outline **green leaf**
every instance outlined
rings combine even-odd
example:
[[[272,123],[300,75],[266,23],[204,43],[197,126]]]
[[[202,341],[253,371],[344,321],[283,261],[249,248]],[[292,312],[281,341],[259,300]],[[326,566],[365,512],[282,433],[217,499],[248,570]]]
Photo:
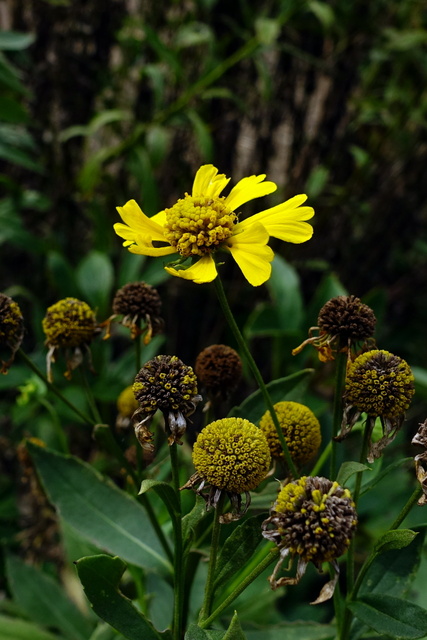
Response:
[[[199,148],[203,160],[207,162],[211,161],[213,157],[213,141],[211,133],[208,126],[206,124],[200,117],[196,110],[190,109],[186,109],[185,115],[193,126],[196,142]]]
[[[84,296],[86,301],[94,308],[99,309],[100,313],[105,313],[108,307],[113,283],[114,276],[113,269],[110,258],[104,253],[97,251],[91,251],[80,263],[77,270],[77,283]]]
[[[152,489],[157,493],[167,508],[171,518],[176,519],[180,511],[179,504],[176,493],[171,485],[165,482],[150,479],[146,479],[142,481],[139,493],[140,495]]]
[[[374,548],[374,552],[378,554],[388,551],[405,548],[411,543],[418,534],[419,533],[408,529],[400,529],[398,530],[392,530],[388,531],[376,541]]]
[[[88,465],[71,456],[65,456],[30,443],[28,447],[50,500],[60,513],[62,518],[82,535],[97,546],[115,555],[119,555],[131,563],[144,568],[161,568],[170,571],[171,567],[165,556],[154,530],[142,507],[131,497],[105,479]]]
[[[20,74],[16,68],[12,65],[0,51],[0,85],[2,84],[8,88],[21,94],[27,94],[28,92],[25,86],[19,81]]]
[[[0,33],[0,50],[15,51],[25,49],[33,43],[35,39],[34,35],[30,34],[10,31],[4,31]]]
[[[130,640],[160,640],[161,636],[154,628],[148,619],[133,606],[132,602],[119,591],[119,583],[127,565],[118,557],[113,558],[105,555],[99,555],[80,559],[76,564],[79,577],[82,583],[85,592],[96,614],[116,629]]]
[[[306,380],[313,373],[313,369],[305,369],[283,378],[273,381],[266,385],[272,401],[274,404],[280,401],[289,400],[293,400],[297,386]],[[258,390],[252,394],[239,406],[232,408],[228,415],[229,416],[245,418],[256,424],[265,412],[266,408],[262,393]]]
[[[272,273],[270,278],[267,283],[270,294],[276,308],[279,322],[286,331],[295,330],[300,327],[303,315],[303,303],[301,289],[300,279],[297,271],[280,256],[276,254],[272,264]]]
[[[246,633],[247,640],[333,640],[336,636],[336,630],[335,625],[330,625],[313,622],[295,622],[291,623],[285,623],[272,627],[266,627],[258,631],[247,630]]]
[[[261,44],[268,46],[274,45],[280,33],[281,24],[279,20],[264,17],[260,17],[255,20],[255,29],[257,37]]]
[[[207,517],[208,513],[205,500],[200,496],[196,496],[195,504],[192,510],[182,518],[182,530],[183,540],[187,542],[187,544],[191,542],[194,532],[197,526],[203,518]]]
[[[0,104],[0,120],[12,124],[20,124],[27,123],[29,119],[28,113],[26,109],[16,100],[12,98],[3,95]]]
[[[242,629],[236,612],[235,611],[229,626],[224,636],[223,635],[223,640],[246,640],[246,637]]]
[[[337,481],[341,486],[345,486],[349,478],[353,475],[362,471],[371,470],[371,468],[364,464],[352,461],[342,463],[337,476]]]
[[[265,514],[259,514],[248,519],[236,527],[232,533],[226,540],[218,557],[216,568],[214,587],[216,589],[227,581],[232,576],[237,574],[242,567],[244,567],[262,540],[261,525],[265,518]]]
[[[19,619],[6,616],[0,614],[0,640],[60,640],[64,637],[57,634],[58,633],[52,634],[40,628],[36,624]]]
[[[380,594],[385,593],[395,596],[404,596],[407,592],[412,581],[415,577],[420,562],[425,534],[425,529],[422,529],[411,543],[407,546],[397,550],[385,551],[377,556],[367,571],[359,591],[359,596],[371,594]]]
[[[185,634],[184,640],[210,640],[208,633],[197,625],[193,623],[189,625],[189,626]]]
[[[60,630],[69,640],[87,640],[93,627],[67,596],[59,584],[50,577],[34,567],[27,565],[20,559],[14,556],[6,556],[6,568],[9,586],[15,601],[19,606],[32,620],[45,626]]]
[[[29,170],[33,171],[37,173],[43,173],[43,169],[40,164],[33,160],[30,155],[24,151],[20,149],[12,147],[6,144],[0,143],[0,157],[6,161],[16,165],[21,166]]]
[[[318,19],[321,24],[326,28],[330,28],[334,24],[335,20],[335,15],[330,5],[324,2],[320,2],[316,0],[311,0],[308,4],[309,8],[312,12]]]
[[[382,595],[375,594],[363,597],[354,602],[349,605],[350,609],[357,618],[379,633],[389,636],[392,638],[411,639],[421,638],[427,634],[427,611],[414,604],[388,594]]]

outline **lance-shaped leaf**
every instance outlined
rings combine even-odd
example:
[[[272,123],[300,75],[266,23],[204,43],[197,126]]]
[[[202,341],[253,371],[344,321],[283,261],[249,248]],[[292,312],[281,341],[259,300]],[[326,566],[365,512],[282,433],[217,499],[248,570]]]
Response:
[[[29,443],[28,446],[49,498],[63,519],[83,536],[92,542],[98,547],[123,558],[131,563],[144,568],[165,569],[171,572],[171,567],[157,538],[154,530],[143,508],[130,496],[116,487],[100,475],[90,466],[71,456],[66,456]]]
[[[381,553],[392,550],[401,549],[409,545],[419,533],[408,529],[401,529],[397,530],[392,530],[388,531],[376,541],[374,548],[374,553]]]
[[[231,621],[228,629],[223,637],[223,640],[246,640],[246,637],[241,627],[236,610]]]
[[[119,558],[102,555],[83,558],[76,562],[77,570],[85,592],[96,614],[130,640],[160,640],[162,636],[142,613],[135,608],[131,601],[119,591],[120,580],[126,568],[126,564]]]
[[[376,595],[365,596],[349,605],[350,609],[357,618],[379,633],[393,638],[410,639],[415,639],[424,637],[427,633],[427,611],[412,603],[389,595]]]
[[[63,640],[64,636],[59,636],[57,633],[53,634],[42,629],[34,623],[22,620],[23,619],[9,617],[4,615],[0,615],[0,636],[1,640]]]
[[[246,520],[236,528],[224,543],[217,561],[215,580],[215,589],[237,573],[246,565],[260,542],[263,540],[261,529],[261,525],[265,518],[265,514],[260,514]]]
[[[62,634],[71,640],[86,640],[92,632],[92,626],[88,620],[67,596],[65,592],[55,580],[34,567],[26,564],[20,558],[9,555],[6,559],[6,568],[9,586],[13,596],[14,600],[30,619],[47,627],[60,630]]]

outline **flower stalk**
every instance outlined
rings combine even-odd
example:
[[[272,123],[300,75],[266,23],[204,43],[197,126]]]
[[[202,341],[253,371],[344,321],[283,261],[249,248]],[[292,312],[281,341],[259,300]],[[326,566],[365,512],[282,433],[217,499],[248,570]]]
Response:
[[[279,439],[283,450],[285,460],[291,475],[295,478],[300,477],[292,459],[271,399],[261,374],[244,338],[239,329],[227,300],[219,274],[214,281],[216,293],[225,317],[244,356],[250,368],[263,396],[265,404],[270,413]]]

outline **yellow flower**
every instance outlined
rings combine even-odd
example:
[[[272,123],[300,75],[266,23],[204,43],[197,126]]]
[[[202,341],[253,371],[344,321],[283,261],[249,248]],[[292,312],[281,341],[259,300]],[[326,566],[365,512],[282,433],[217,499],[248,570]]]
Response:
[[[173,206],[148,218],[133,199],[117,209],[124,223],[114,224],[115,232],[125,240],[123,244],[130,252],[150,256],[164,256],[178,253],[182,257],[165,268],[168,273],[200,284],[212,281],[217,275],[217,269],[212,253],[222,250],[230,253],[251,285],[258,286],[267,281],[271,274],[271,264],[274,254],[268,243],[270,236],[292,243],[303,243],[311,238],[314,229],[305,221],[315,215],[312,207],[301,207],[308,196],[298,195],[276,206],[258,213],[240,222],[236,210],[243,204],[253,199],[270,194],[276,190],[276,184],[269,181],[264,182],[265,175],[252,176],[241,179],[226,197],[220,195],[230,180],[213,165],[203,165],[196,174],[191,195],[187,194]],[[197,259],[189,267],[182,264],[189,258]]]

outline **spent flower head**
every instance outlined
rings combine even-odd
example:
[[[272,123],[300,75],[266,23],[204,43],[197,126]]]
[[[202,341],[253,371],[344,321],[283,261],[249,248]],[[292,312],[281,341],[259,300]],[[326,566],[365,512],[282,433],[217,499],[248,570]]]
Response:
[[[334,578],[322,588],[319,597],[311,604],[317,604],[332,597],[339,575],[339,568],[337,560],[348,548],[357,524],[357,516],[354,503],[349,490],[342,487],[337,483],[323,477],[309,477],[305,476],[286,484],[282,487],[267,519],[263,522],[263,536],[277,545],[280,551],[280,558],[269,581],[273,589],[286,585],[296,585],[305,573],[308,563],[312,562],[321,573],[322,563],[330,562],[335,572]],[[292,559],[298,558],[296,576],[277,579],[282,563],[288,556]]]
[[[194,445],[192,457],[196,472],[183,488],[196,488],[197,493],[201,495],[206,499],[208,507],[216,507],[222,494],[225,493],[230,499],[234,513],[222,515],[221,522],[227,522],[237,519],[245,513],[250,503],[250,496],[249,492],[257,487],[265,477],[269,469],[271,460],[270,452],[266,438],[260,429],[246,419],[232,417],[215,421],[209,424],[200,432]],[[246,503],[242,511],[241,493],[246,495]],[[204,495],[203,490],[206,485],[210,487],[209,493]]]
[[[59,301],[48,308],[42,323],[43,330],[46,336],[45,344],[49,348],[47,356],[47,368],[48,378],[51,382],[51,363],[55,361],[56,352],[60,349],[65,350],[67,369],[64,375],[70,380],[71,372],[82,363],[84,355],[83,351],[87,354],[91,363],[89,345],[98,330],[95,314],[87,303],[72,297],[68,297]]]
[[[236,387],[240,380],[242,372],[242,362],[238,353],[229,346],[221,344],[214,344],[203,349],[196,358],[195,367],[195,371],[199,381],[205,388],[210,398],[214,401],[217,399],[227,399]]]
[[[118,316],[122,316],[121,324],[130,329],[131,338],[135,340],[139,335],[144,334],[144,344],[148,344],[153,336],[161,332],[163,328],[163,320],[161,316],[161,299],[156,289],[150,285],[143,282],[137,282],[133,283],[129,283],[118,289],[114,297],[112,305],[113,314],[107,321],[103,323],[107,328],[105,339],[110,338],[110,330],[111,324]]]
[[[306,406],[296,402],[290,401],[283,401],[273,405],[292,459],[297,466],[303,465],[309,461],[317,452],[321,443],[321,430],[319,421],[311,410]],[[268,410],[262,417],[260,421],[260,428],[266,437],[270,448],[271,454],[273,458],[284,458],[283,450],[273,421]]]
[[[191,367],[186,365],[176,356],[158,355],[143,366],[137,375],[133,387],[133,392],[139,404],[135,416],[138,420],[135,426],[136,435],[141,443],[141,439],[151,438],[151,434],[147,430],[156,411],[160,410],[164,415],[169,444],[181,444],[180,439],[185,432],[187,423],[186,419],[194,412],[197,404],[201,401],[202,397],[198,395],[196,375]]]
[[[24,334],[24,320],[19,305],[10,297],[0,292],[0,350],[5,351],[10,353],[10,358],[6,361],[0,359],[0,372],[6,374],[14,359],[16,353],[20,347]]]
[[[351,347],[359,345],[365,346],[374,333],[376,321],[375,315],[371,308],[354,295],[346,296],[342,295],[331,299],[321,308],[318,317],[318,326],[309,329],[309,338],[292,352],[294,356],[301,351],[306,344],[312,344],[318,351],[319,359],[323,362],[334,359],[334,353],[342,351],[350,351]]]
[[[376,458],[380,457],[385,446],[394,439],[403,422],[406,411],[410,405],[414,392],[414,377],[408,364],[402,358],[384,350],[371,350],[360,355],[348,365],[344,398],[345,403],[343,420],[340,434],[336,439],[341,440],[346,437],[363,412],[367,414],[367,428],[369,432],[369,448],[368,461],[372,462]],[[374,443],[370,440],[376,418],[380,418],[383,430],[383,435],[379,441]]]
[[[151,256],[164,256],[179,253],[179,258],[164,268],[172,275],[192,281],[198,284],[209,282],[216,278],[217,272],[214,255],[218,252],[230,253],[251,285],[258,286],[267,281],[271,274],[271,262],[275,254],[267,244],[271,236],[288,242],[297,243],[305,242],[311,238],[313,229],[306,221],[314,215],[312,207],[301,207],[308,196],[298,195],[285,202],[256,214],[243,221],[239,221],[238,210],[242,204],[259,197],[270,194],[276,190],[276,184],[265,180],[265,175],[252,176],[241,179],[226,197],[220,195],[230,180],[213,165],[204,165],[196,172],[191,195],[187,193],[172,206],[149,218],[141,210],[133,199],[117,209],[124,223],[114,224],[115,232],[125,240],[124,245],[133,253]]]

